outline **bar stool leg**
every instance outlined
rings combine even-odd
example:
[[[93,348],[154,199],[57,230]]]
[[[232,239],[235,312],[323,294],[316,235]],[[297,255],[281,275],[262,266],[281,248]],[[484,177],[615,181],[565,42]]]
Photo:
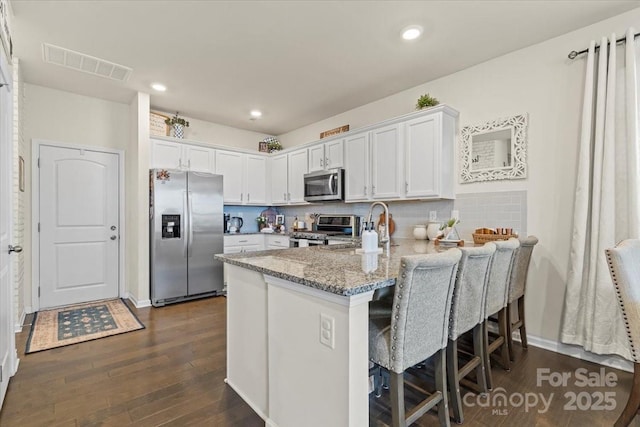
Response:
[[[640,408],[640,363],[634,363],[634,372],[632,388],[628,401],[622,413],[614,425],[614,427],[624,427],[628,426],[636,415],[637,415]]]
[[[525,317],[525,304],[524,295],[518,299],[518,317],[521,324],[520,329],[519,327],[522,347],[525,351],[528,347],[526,328]]]
[[[463,415],[462,403],[460,389],[460,382],[458,362],[458,351],[457,340],[449,340],[446,350],[446,360],[448,383],[450,399],[454,420],[457,424],[462,424],[464,420]]]
[[[482,322],[474,327],[472,332],[473,336],[473,340],[474,354],[480,357],[480,362],[476,368],[477,383],[480,389],[483,393],[487,393],[488,390],[485,367],[485,356],[483,348],[483,331]]]
[[[441,349],[436,357],[435,364],[435,375],[436,389],[442,393],[442,399],[438,404],[438,415],[440,423],[440,426],[444,426],[449,427],[450,425],[447,390],[447,363],[446,359],[447,357],[445,349]]]
[[[513,330],[513,324],[511,320],[512,318],[512,303],[508,303],[507,308],[507,332],[508,350],[510,359],[512,362],[515,361],[514,349],[513,336],[512,338]]]
[[[485,368],[485,372],[486,382],[488,390],[493,390],[493,385],[490,360],[490,355],[488,351],[489,346],[488,329],[488,320],[485,319],[482,323],[482,332],[484,344],[483,345],[484,360]]]
[[[391,400],[392,422],[392,427],[406,427],[405,405],[404,396],[404,380],[403,373],[398,373],[391,371],[389,371],[391,386],[391,390],[390,394]]]
[[[503,342],[501,346],[501,356],[503,368],[507,371],[510,371],[510,359],[508,345],[508,334],[507,323],[511,321],[507,319],[507,308],[503,307],[499,312],[498,316],[499,326],[499,335],[503,338]]]

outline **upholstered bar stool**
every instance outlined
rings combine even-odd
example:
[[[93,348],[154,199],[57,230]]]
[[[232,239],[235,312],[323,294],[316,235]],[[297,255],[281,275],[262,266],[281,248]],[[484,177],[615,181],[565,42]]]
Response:
[[[538,239],[534,236],[527,236],[529,237],[519,239],[521,245],[516,252],[515,258],[512,269],[509,287],[509,293],[507,309],[508,344],[510,359],[515,360],[514,356],[512,332],[519,328],[522,348],[526,350],[528,346],[526,332],[525,309],[525,293],[529,266],[534,246],[538,243]],[[512,321],[513,306],[517,306],[517,311],[518,317],[516,321]]]
[[[606,255],[612,280],[624,320],[631,353],[634,364],[634,371],[632,389],[626,405],[616,422],[614,427],[621,427],[628,426],[640,410],[640,239],[629,239],[621,242],[614,248],[605,250]]]
[[[461,253],[457,248],[441,253],[422,255],[406,256],[401,258],[401,267],[395,288],[391,316],[384,319],[369,319],[369,358],[373,362],[378,385],[380,383],[382,370],[388,371],[391,379],[391,402],[392,424],[395,427],[410,425],[432,408],[437,405],[440,425],[450,426],[446,378],[446,361],[445,352],[454,281]],[[407,413],[404,400],[404,370],[431,357],[435,357],[435,373],[436,391]]]
[[[492,353],[499,349],[501,354],[501,361],[505,370],[510,370],[510,358],[508,348],[507,308],[508,296],[508,287],[515,253],[519,246],[519,240],[515,238],[511,238],[506,241],[498,241],[494,242],[496,247],[491,266],[488,283],[483,326],[484,332],[485,367],[487,384],[490,389],[493,389],[490,358]],[[496,338],[491,343],[489,340],[488,317],[497,314],[498,316],[498,333]]]
[[[449,336],[447,348],[447,372],[450,403],[453,410],[454,419],[458,424],[463,422],[463,410],[460,389],[461,384],[481,392],[487,392],[483,343],[483,321],[484,305],[491,261],[497,246],[493,243],[488,243],[481,247],[461,248],[462,255],[458,268],[454,290],[449,326]],[[472,330],[473,339],[473,353],[468,361],[463,366],[459,367],[458,337]],[[475,369],[476,381],[475,386],[464,378]]]

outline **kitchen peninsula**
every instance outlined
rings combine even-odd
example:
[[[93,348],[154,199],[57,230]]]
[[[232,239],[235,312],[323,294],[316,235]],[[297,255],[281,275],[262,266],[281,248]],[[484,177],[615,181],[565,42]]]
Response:
[[[395,285],[402,256],[435,252],[441,249],[425,241],[399,239],[393,242],[390,254],[358,254],[353,245],[300,248],[215,256],[225,263],[227,279],[227,383],[264,419],[267,426],[368,426],[368,305],[375,289]]]

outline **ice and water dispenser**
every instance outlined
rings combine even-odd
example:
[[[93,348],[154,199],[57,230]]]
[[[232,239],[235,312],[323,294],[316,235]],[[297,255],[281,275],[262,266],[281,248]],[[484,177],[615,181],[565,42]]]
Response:
[[[162,214],[162,239],[179,239],[180,237],[181,224],[180,223],[181,219],[181,215],[175,215],[177,214],[170,215],[166,215]]]

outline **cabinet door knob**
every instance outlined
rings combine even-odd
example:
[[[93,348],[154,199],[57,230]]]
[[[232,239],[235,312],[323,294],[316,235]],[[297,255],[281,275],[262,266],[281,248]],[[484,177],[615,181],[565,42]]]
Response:
[[[247,196],[247,202],[250,202],[250,193],[248,193]]]

